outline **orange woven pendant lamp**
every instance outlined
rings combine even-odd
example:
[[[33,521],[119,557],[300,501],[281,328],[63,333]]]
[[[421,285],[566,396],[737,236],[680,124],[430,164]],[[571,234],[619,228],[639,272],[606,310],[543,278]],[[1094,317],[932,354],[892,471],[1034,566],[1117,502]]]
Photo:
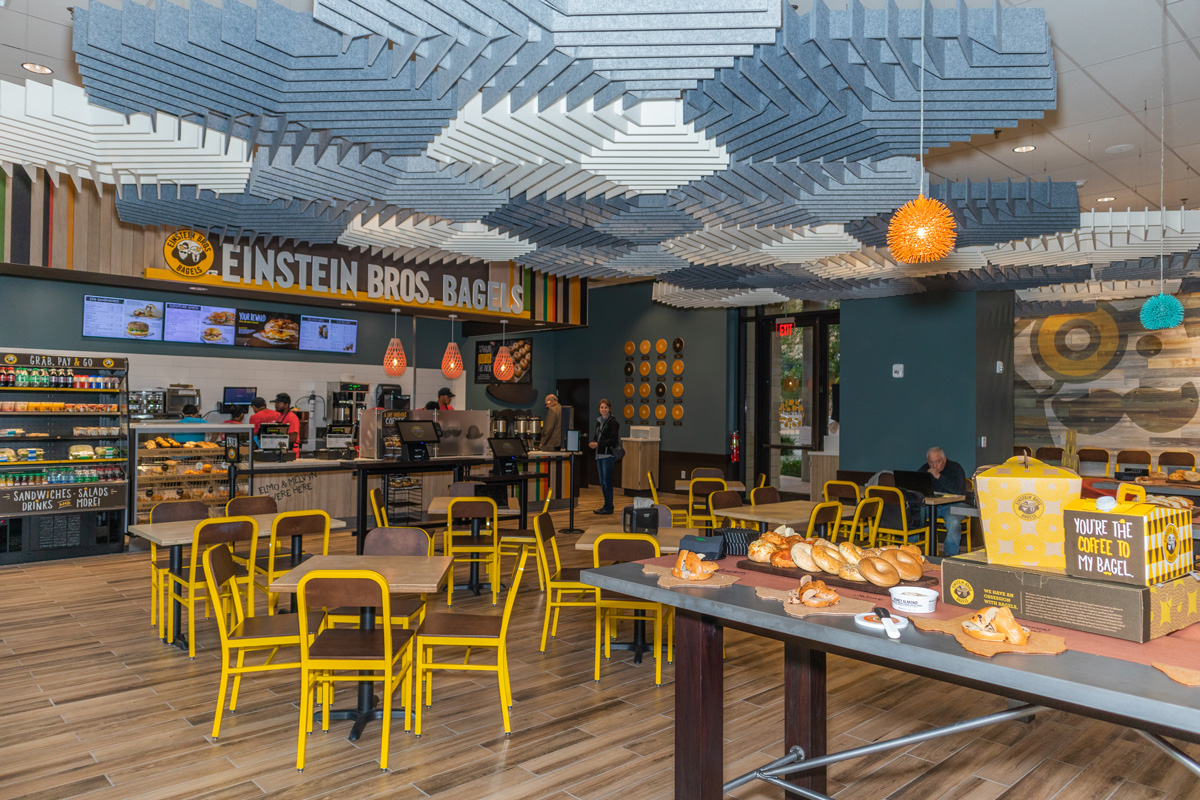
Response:
[[[464,368],[462,356],[454,338],[454,321],[457,315],[452,314],[448,316],[451,321],[451,336],[441,363],[441,370],[445,377],[452,380],[460,376]]]
[[[509,350],[505,344],[505,336],[507,320],[502,320],[502,344],[498,349],[495,357],[493,361],[493,376],[500,381],[505,382],[510,381],[515,373],[515,365]]]
[[[406,356],[400,340],[397,335],[396,326],[400,309],[391,309],[394,316],[394,332],[386,350],[383,363],[384,370],[387,375],[394,377],[399,377],[403,375],[407,367]]]

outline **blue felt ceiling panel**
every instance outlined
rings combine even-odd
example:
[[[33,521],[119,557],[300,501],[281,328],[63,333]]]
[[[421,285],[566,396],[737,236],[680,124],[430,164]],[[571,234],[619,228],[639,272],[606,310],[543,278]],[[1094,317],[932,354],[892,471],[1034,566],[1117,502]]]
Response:
[[[437,97],[432,85],[417,87],[413,70],[394,75],[395,51],[387,51],[372,62],[368,40],[348,41],[308,15],[288,9],[271,0],[258,0],[257,8],[227,0],[219,7],[195,0],[186,9],[167,0],[159,0],[154,9],[126,0],[119,10],[98,2],[75,10],[73,45],[89,101],[123,112],[161,110],[270,147],[311,141],[323,148],[335,143],[343,152],[355,143],[399,155],[418,155],[458,111],[454,92]]]

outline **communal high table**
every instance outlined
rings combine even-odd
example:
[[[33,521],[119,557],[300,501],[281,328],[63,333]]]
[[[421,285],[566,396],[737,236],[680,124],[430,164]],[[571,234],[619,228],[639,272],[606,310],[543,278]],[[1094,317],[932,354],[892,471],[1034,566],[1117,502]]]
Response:
[[[390,459],[358,459],[342,463],[355,469],[357,481],[356,519],[357,525],[357,554],[362,554],[365,537],[374,524],[369,499],[368,480],[370,476],[386,476],[396,474],[409,474],[452,471],[455,481],[466,480],[472,466],[490,462],[490,459],[479,457],[436,457],[421,461],[405,461]]]
[[[1200,765],[1163,738],[1164,734],[1200,744],[1200,693],[1182,686],[1152,667],[1111,658],[1070,651],[1054,656],[999,655],[989,659],[968,654],[953,637],[906,628],[898,641],[860,628],[847,616],[798,619],[788,616],[778,601],[757,598],[754,588],[740,584],[718,589],[659,589],[656,576],[643,574],[640,562],[583,571],[581,580],[591,586],[675,607],[676,678],[675,797],[693,800],[713,800],[756,778],[784,788],[787,800],[807,799],[826,800],[826,768],[829,764],[1056,709],[1132,727],[1199,776]],[[826,656],[831,653],[1004,696],[1020,703],[1004,711],[835,754],[826,754]],[[723,632],[726,626],[777,640],[784,643],[785,756],[723,785]]]

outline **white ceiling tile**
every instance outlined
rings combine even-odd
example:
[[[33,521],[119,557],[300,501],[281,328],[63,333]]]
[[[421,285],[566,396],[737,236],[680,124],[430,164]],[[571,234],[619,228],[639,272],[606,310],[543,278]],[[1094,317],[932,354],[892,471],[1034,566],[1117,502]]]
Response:
[[[1053,0],[1035,5],[1044,5],[1052,39],[1056,49],[1064,52],[1082,66],[1120,57],[1151,48],[1157,48],[1162,41],[1161,6],[1156,0]],[[1173,27],[1168,36],[1168,42],[1177,41],[1181,38]]]
[[[1124,109],[1113,100],[1089,73],[1077,69],[1065,74],[1059,72],[1058,81],[1058,108],[1047,113],[1041,123],[1043,127],[1056,129],[1066,126],[1074,126],[1116,116],[1124,113]]]
[[[1087,67],[1086,71],[1120,103],[1131,111],[1140,113],[1145,106],[1155,110],[1159,106],[1162,80],[1162,48],[1154,48],[1118,58],[1112,58]],[[1200,62],[1190,44],[1182,42],[1167,46],[1166,88],[1169,102],[1176,103],[1200,98],[1200,80],[1196,79],[1200,71]]]

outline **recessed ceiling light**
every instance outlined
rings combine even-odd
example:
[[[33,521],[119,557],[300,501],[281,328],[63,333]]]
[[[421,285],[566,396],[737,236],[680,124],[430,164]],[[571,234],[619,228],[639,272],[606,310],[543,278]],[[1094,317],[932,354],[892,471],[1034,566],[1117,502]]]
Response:
[[[46,66],[33,62],[26,62],[22,64],[22,68],[26,70],[37,74],[48,75],[53,73],[52,69]]]
[[[543,322],[536,322],[535,325],[535,327],[541,327],[545,325],[545,323]]]
[[[1113,196],[1105,196],[1096,198],[1096,202],[1102,202],[1100,203],[1109,202],[1113,202],[1116,198]]]
[[[354,307],[356,304],[352,302],[343,302],[339,304],[343,307]]]
[[[1134,149],[1134,145],[1130,144],[1116,144],[1105,149],[1105,152],[1109,154],[1117,154],[1131,151]]]
[[[199,292],[207,291],[207,287],[189,286],[188,289],[192,291],[201,291]]]
[[[1012,152],[1021,153],[1026,153],[1034,151],[1036,147],[1032,145],[1021,145],[1023,146],[1014,147]]]

